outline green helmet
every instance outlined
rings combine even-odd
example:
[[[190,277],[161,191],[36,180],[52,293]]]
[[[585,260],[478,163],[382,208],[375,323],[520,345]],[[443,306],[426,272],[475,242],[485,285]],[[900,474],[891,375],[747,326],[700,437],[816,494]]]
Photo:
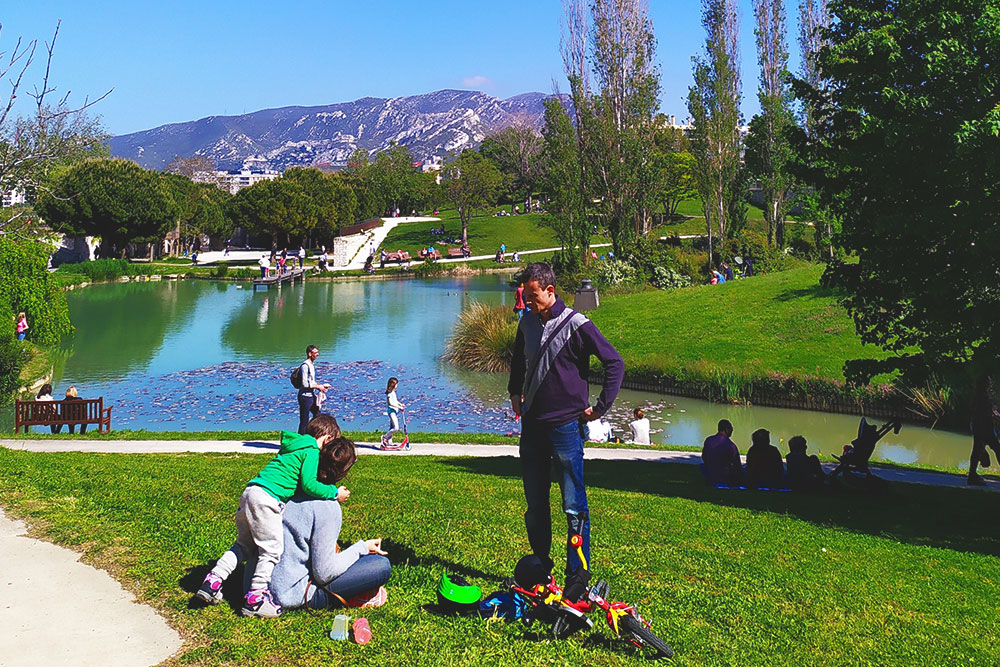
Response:
[[[443,571],[437,592],[439,605],[444,610],[456,612],[472,612],[477,611],[482,594],[480,587],[471,584],[464,578],[459,575],[450,575]]]

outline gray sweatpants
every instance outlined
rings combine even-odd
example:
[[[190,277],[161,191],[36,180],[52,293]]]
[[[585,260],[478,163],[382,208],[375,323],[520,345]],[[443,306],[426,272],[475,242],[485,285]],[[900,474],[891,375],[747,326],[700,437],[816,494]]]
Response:
[[[237,529],[237,540],[216,564],[212,571],[223,580],[229,577],[237,565],[256,549],[258,556],[256,565],[249,590],[267,589],[273,570],[283,553],[283,538],[282,515],[284,505],[261,487],[254,485],[246,487],[240,499],[235,518]]]

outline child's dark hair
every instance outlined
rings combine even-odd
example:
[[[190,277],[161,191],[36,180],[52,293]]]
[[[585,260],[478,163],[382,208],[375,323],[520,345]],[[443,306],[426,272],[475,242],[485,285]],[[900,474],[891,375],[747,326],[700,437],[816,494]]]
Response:
[[[805,452],[807,448],[806,439],[800,435],[796,435],[789,439],[788,443],[790,452]]]
[[[398,379],[395,377],[390,377],[387,382],[387,386],[385,392],[387,395],[394,390],[398,384]]]
[[[637,419],[643,419],[644,417],[644,413],[642,409],[638,407],[634,409],[634,417]]]
[[[341,430],[337,421],[332,415],[326,414],[319,414],[307,423],[306,433],[317,439],[323,436],[329,436],[334,439],[341,437]]]
[[[324,443],[321,447],[317,478],[321,483],[332,484],[340,482],[346,475],[357,459],[355,443],[347,438],[339,435]]]

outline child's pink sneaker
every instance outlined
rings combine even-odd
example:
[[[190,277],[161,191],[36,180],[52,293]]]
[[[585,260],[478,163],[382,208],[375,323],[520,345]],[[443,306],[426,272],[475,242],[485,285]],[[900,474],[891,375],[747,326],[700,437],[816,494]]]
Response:
[[[379,607],[383,605],[387,602],[387,591],[384,586],[380,586],[377,591],[363,593],[356,596],[347,601],[347,606],[353,608],[368,608]]]

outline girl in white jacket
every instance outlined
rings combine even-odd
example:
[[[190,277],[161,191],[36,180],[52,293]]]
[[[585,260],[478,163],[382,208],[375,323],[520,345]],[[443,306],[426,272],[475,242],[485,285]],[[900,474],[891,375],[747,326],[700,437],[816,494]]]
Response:
[[[399,429],[398,412],[405,409],[405,405],[399,402],[395,391],[398,384],[398,380],[395,376],[388,379],[386,390],[387,412],[389,419],[389,429],[387,433],[382,436],[382,443],[383,447],[392,446],[392,437]]]

